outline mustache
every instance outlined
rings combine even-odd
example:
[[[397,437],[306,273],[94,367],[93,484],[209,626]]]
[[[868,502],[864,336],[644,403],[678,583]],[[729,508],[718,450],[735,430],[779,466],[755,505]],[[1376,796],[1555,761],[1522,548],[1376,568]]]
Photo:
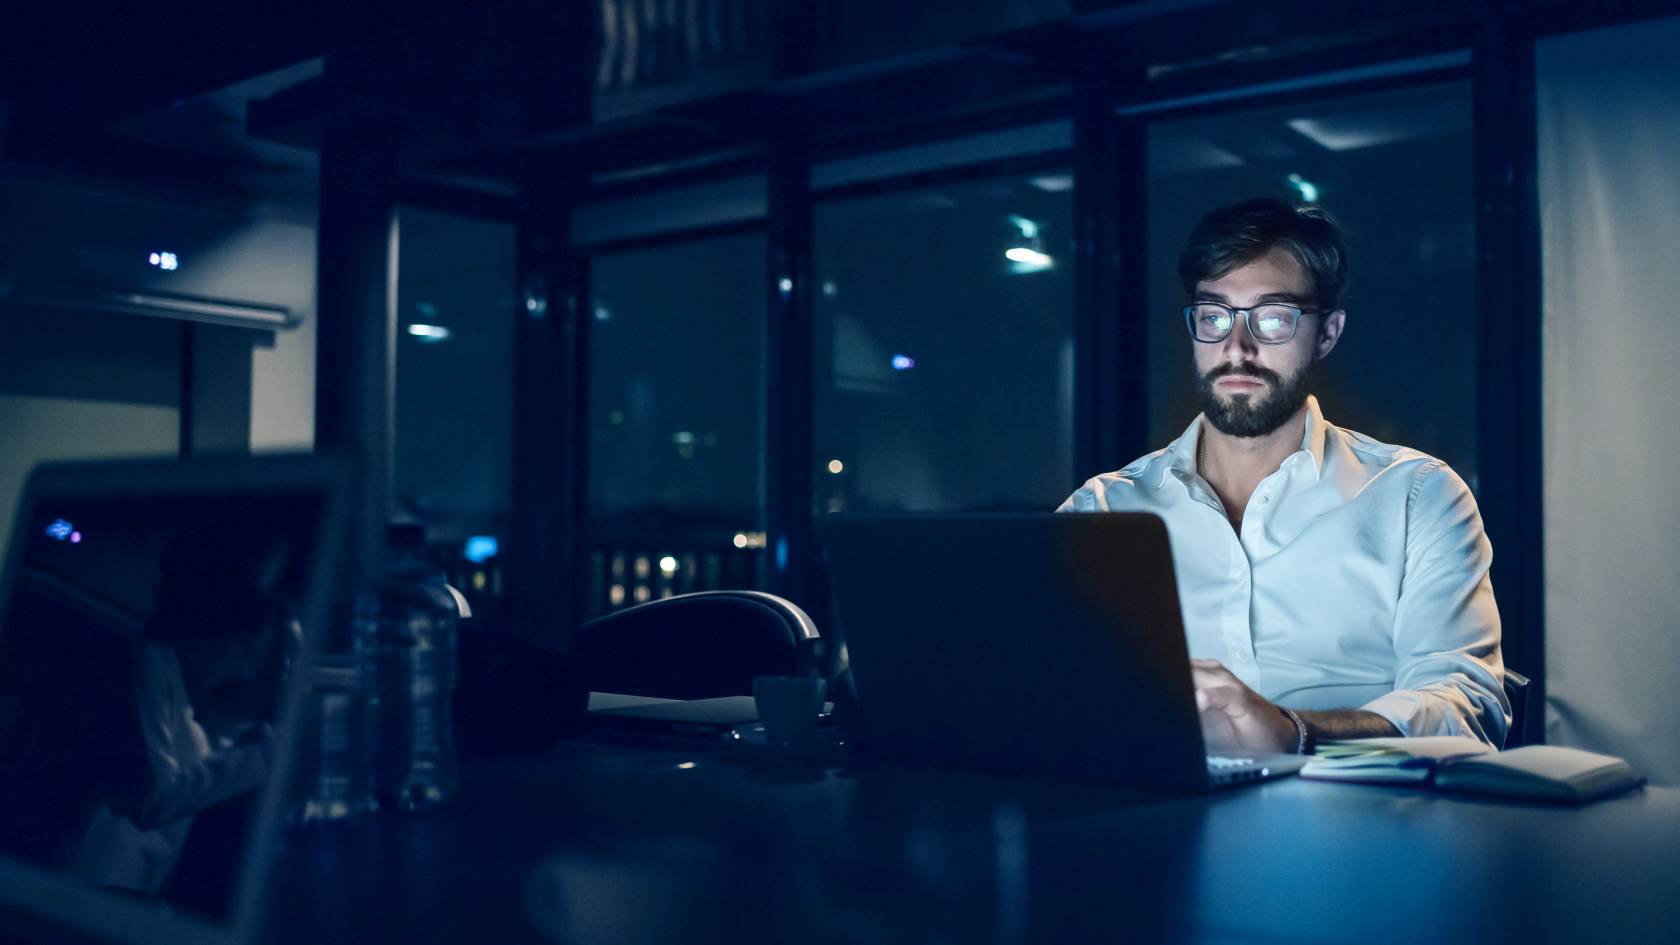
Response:
[[[1280,386],[1282,379],[1278,374],[1267,369],[1253,365],[1245,365],[1241,366],[1226,364],[1206,372],[1203,376],[1206,382],[1210,384],[1222,377],[1231,376],[1237,376],[1250,377],[1270,382],[1274,386]]]

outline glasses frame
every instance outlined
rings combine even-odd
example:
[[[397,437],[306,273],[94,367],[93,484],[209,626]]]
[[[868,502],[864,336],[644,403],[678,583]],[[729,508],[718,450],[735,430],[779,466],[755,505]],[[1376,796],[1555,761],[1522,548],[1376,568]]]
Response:
[[[1309,315],[1324,315],[1325,309],[1309,309],[1283,302],[1263,302],[1246,309],[1239,309],[1210,299],[1189,303],[1182,310],[1186,326],[1194,341],[1203,344],[1216,344],[1224,342],[1236,328],[1236,319],[1240,318],[1247,333],[1256,343],[1268,345],[1281,345],[1290,343],[1297,333],[1301,317]],[[1293,312],[1290,334],[1282,340],[1268,341],[1258,336],[1254,331],[1249,321],[1250,313],[1261,307],[1285,307]],[[1203,306],[1213,306],[1223,309],[1234,317],[1231,327],[1217,339],[1203,340],[1198,336],[1193,314],[1194,310]]]

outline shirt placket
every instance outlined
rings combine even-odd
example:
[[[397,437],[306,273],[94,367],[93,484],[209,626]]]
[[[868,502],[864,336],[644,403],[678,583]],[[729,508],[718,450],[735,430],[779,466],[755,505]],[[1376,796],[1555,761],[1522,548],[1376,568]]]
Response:
[[[1257,684],[1258,669],[1254,650],[1251,620],[1252,604],[1252,567],[1247,553],[1235,530],[1230,527],[1226,512],[1218,498],[1199,477],[1183,476],[1182,480],[1193,500],[1215,511],[1224,527],[1220,529],[1226,554],[1226,594],[1220,605],[1220,630],[1229,668],[1252,685]]]

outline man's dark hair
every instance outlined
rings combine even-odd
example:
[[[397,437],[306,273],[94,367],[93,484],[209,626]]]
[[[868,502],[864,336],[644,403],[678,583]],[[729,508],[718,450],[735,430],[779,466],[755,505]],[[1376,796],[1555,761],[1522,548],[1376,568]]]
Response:
[[[1293,207],[1274,198],[1255,198],[1215,209],[1202,218],[1192,231],[1179,260],[1179,274],[1187,293],[1193,295],[1199,283],[1218,279],[1279,247],[1288,251],[1305,269],[1315,285],[1316,305],[1327,312],[1339,308],[1347,283],[1347,251],[1340,228],[1326,210],[1312,204]]]

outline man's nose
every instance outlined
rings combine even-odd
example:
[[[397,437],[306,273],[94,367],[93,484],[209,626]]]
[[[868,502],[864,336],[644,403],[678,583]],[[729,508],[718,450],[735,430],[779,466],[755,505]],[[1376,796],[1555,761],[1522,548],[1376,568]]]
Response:
[[[1237,364],[1250,360],[1258,352],[1257,344],[1249,333],[1247,319],[1239,316],[1235,321],[1229,334],[1221,343],[1221,356],[1231,364]]]

